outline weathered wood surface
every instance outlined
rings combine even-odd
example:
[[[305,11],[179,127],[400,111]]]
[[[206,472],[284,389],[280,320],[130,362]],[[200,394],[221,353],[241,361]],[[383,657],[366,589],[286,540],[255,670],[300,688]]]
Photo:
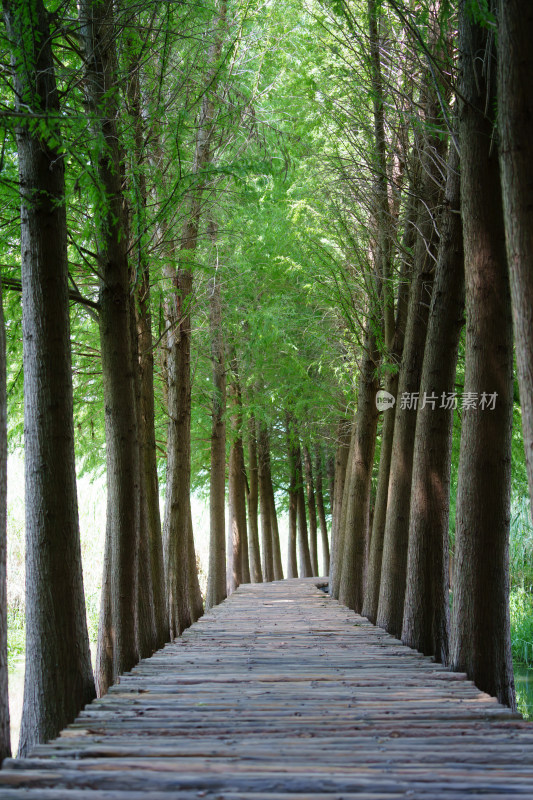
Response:
[[[29,759],[6,761],[0,776],[0,800],[155,800],[211,798],[215,800],[302,800],[422,798],[426,800],[450,800],[476,794],[486,798],[533,797],[533,727],[475,687],[464,675],[446,671],[331,599],[316,587],[316,578],[244,586],[169,645],[122,677],[105,697],[92,703],[56,741],[35,748]]]

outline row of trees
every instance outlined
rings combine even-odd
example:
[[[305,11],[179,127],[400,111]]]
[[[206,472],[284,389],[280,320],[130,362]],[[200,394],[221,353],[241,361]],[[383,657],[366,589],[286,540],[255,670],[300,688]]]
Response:
[[[457,19],[443,2],[428,5],[424,28],[413,25],[414,14],[391,2],[406,34],[405,44],[423,55],[418,63],[419,87],[409,99],[415,130],[398,145],[394,113],[397,78],[390,68],[388,38],[402,35],[375,3],[369,3],[369,43],[372,53],[375,179],[372,213],[375,230],[373,272],[376,299],[369,298],[365,348],[359,376],[358,401],[350,435],[337,452],[335,486],[345,485],[334,516],[331,578],[333,595],[411,646],[468,675],[502,702],[515,707],[509,620],[509,543],[513,401],[513,312],[526,447],[528,452],[529,342],[530,295],[528,170],[524,160],[531,101],[510,83],[527,84],[531,62],[522,36],[532,16],[513,3],[480,3],[460,1]],[[456,499],[451,621],[450,612],[449,523],[453,425],[458,392],[461,426]],[[373,401],[382,374],[397,403],[384,412],[375,501],[370,514],[371,484],[378,415]],[[403,208],[395,206],[398,158],[410,184]],[[464,351],[464,371],[456,372],[460,341]],[[354,22],[348,17],[350,45]]]
[[[354,0],[334,5],[220,1],[196,6],[144,0],[85,0],[47,8],[43,0],[4,0],[1,181],[7,352],[0,379],[0,516],[5,520],[6,406],[14,446],[24,430],[27,564],[25,691],[20,753],[57,734],[96,693],[103,694],[118,676],[195,621],[203,611],[191,514],[191,491],[210,494],[210,541],[205,607],[221,602],[239,583],[329,572],[332,594],[411,645],[468,674],[505,703],[514,704],[509,638],[507,549],[511,482],[511,422],[514,398],[510,266],[521,396],[528,387],[529,296],[528,93],[515,90],[516,70],[526,70],[528,14],[519,18],[518,2],[404,3]],[[96,668],[93,680],[85,615],[75,477],[75,459],[88,471],[106,468],[107,522]],[[9,752],[6,647],[4,527],[0,546],[0,758]],[[455,534],[452,621],[449,612],[449,521]],[[281,507],[288,513],[288,547],[284,571],[278,521]],[[397,401],[379,417],[375,394],[383,386]],[[453,443],[461,435],[457,493],[453,480]],[[523,403],[526,454],[531,448],[528,404]],[[459,419],[454,407],[457,387],[464,402]],[[327,518],[331,514],[331,569]]]
[[[299,404],[286,397],[281,408],[266,396],[268,375],[257,362],[264,343],[254,343],[253,316],[268,319],[252,276],[237,275],[239,264],[228,265],[230,248],[236,253],[241,222],[231,206],[235,195],[247,193],[256,215],[260,194],[283,182],[275,164],[265,163],[267,123],[256,120],[257,88],[265,52],[247,18],[250,6],[184,8],[163,3],[136,4],[94,0],[49,11],[41,0],[4,3],[6,68],[12,75],[4,92],[6,172],[3,190],[10,213],[4,288],[22,294],[22,360],[17,350],[18,294],[7,298],[12,435],[16,439],[21,359],[24,373],[24,445],[26,485],[26,672],[19,754],[26,754],[34,743],[52,738],[97,694],[104,694],[117,677],[194,622],[203,612],[191,518],[191,465],[210,458],[211,550],[206,603],[210,608],[243,581],[283,578],[271,451],[271,437],[282,440],[284,470],[290,473],[291,533],[289,573],[295,575],[296,518],[300,526],[303,574],[317,573],[317,511],[327,558],[326,506],[321,486],[327,479],[327,454],[309,430],[301,441],[294,415]],[[93,678],[85,613],[76,490],[75,450],[91,469],[101,459],[98,445],[104,446],[107,483],[107,522],[96,667]],[[205,445],[192,452],[193,377],[200,405],[210,393],[212,429]],[[2,758],[9,752],[6,663],[2,661]],[[211,384],[196,375],[193,360],[207,343],[213,372]],[[244,282],[238,302],[253,305],[245,316],[239,307],[229,310],[231,280]],[[193,320],[208,317],[195,352]],[[301,406],[317,400],[309,378]],[[166,510],[160,519],[159,483],[163,477]],[[320,315],[317,304],[306,303],[308,322]],[[225,530],[226,483],[229,500],[228,545]],[[256,52],[242,42],[246,25]],[[300,357],[297,347],[284,360],[294,364]],[[1,565],[5,592],[5,531]],[[5,654],[5,615],[2,619],[2,660]],[[221,240],[219,225],[234,226]],[[284,415],[277,423],[268,406]],[[278,336],[277,319],[269,336]]]

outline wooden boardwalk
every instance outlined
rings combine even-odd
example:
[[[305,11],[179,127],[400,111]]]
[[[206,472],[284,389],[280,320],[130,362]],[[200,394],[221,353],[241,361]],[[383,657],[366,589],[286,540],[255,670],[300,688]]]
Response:
[[[486,798],[533,797],[533,727],[486,695],[460,674],[447,672],[328,597],[310,580],[295,580],[258,585],[246,585],[192,627],[182,637],[140,664],[103,698],[91,704],[57,740],[35,749],[30,759],[8,761],[0,774],[0,800],[156,800],[208,798],[212,800],[266,800],[416,798],[449,800],[478,794]]]

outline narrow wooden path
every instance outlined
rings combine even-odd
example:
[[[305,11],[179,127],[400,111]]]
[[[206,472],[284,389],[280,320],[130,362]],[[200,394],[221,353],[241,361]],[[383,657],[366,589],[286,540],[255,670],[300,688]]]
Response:
[[[448,672],[334,601],[317,588],[315,580],[296,580],[258,585],[245,585],[180,637],[120,679],[107,696],[91,704],[57,741],[36,748],[30,759],[8,761],[0,774],[0,800],[157,800],[209,798],[213,800],[285,800],[417,798],[447,800],[475,795],[491,798],[533,797],[533,727],[480,691],[462,675]]]

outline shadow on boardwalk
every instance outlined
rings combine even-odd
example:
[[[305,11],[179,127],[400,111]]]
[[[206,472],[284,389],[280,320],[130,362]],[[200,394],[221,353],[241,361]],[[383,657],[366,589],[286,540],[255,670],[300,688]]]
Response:
[[[461,674],[448,672],[334,601],[318,589],[313,579],[244,586],[199,621],[180,638],[122,677],[107,696],[91,704],[59,739],[35,749],[30,759],[7,761],[0,775],[0,799],[7,800],[168,800],[172,798],[242,799],[365,798],[462,798],[476,793],[486,798],[533,797],[533,726],[479,690]]]

